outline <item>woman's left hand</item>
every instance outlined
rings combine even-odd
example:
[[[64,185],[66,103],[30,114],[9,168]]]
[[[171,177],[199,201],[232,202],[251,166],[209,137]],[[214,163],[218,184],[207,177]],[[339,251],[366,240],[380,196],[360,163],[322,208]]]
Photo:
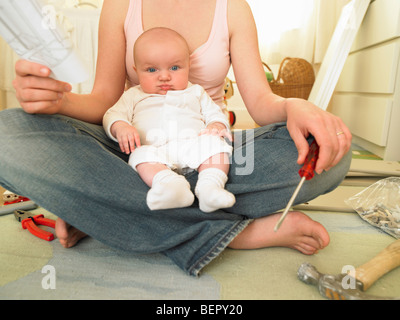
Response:
[[[308,153],[309,147],[308,143],[306,139],[310,134],[314,136],[319,147],[319,156],[316,165],[315,171],[319,174],[326,170],[326,171],[336,165],[349,150],[351,146],[352,135],[348,128],[340,118],[319,108],[308,101],[300,99],[287,99],[287,127],[292,138],[298,150],[298,164],[303,164]]]

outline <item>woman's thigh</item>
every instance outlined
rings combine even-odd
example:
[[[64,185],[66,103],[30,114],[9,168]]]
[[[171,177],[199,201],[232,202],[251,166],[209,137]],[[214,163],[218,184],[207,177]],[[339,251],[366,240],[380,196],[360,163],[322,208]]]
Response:
[[[234,148],[228,182],[226,188],[236,195],[236,205],[226,211],[254,218],[274,213],[284,208],[292,195],[300,180],[298,172],[301,166],[297,164],[298,153],[294,143],[284,123],[280,123],[252,130],[236,133],[234,141]],[[348,153],[336,167],[319,175],[315,174],[314,178],[305,182],[295,202],[300,203],[308,201],[337,187],[344,178],[348,171],[351,159],[351,153]],[[314,138],[310,137],[309,142]]]
[[[5,146],[0,154],[0,184],[9,190],[29,197],[39,205],[65,220],[80,230],[113,247],[130,251],[146,253],[151,252],[161,252],[187,243],[190,248],[201,248],[208,242],[210,247],[214,246],[212,238],[217,242],[220,236],[243,221],[242,216],[220,212],[206,215],[195,206],[182,209],[152,211],[147,207],[146,196],[149,188],[127,163],[127,157],[118,151],[118,145],[107,138],[101,126],[92,125],[61,116],[41,116],[29,115],[20,110],[0,113],[0,143]],[[186,253],[178,256],[183,257],[191,254]]]

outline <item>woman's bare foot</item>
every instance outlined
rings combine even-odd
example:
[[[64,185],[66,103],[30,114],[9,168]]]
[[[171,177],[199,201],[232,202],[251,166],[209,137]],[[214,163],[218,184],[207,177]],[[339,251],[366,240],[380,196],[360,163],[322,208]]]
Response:
[[[60,242],[63,247],[68,248],[73,247],[78,241],[87,236],[87,235],[74,227],[70,225],[60,218],[59,217],[56,221],[55,233]]]
[[[230,243],[229,247],[235,249],[253,249],[269,247],[287,247],[295,249],[305,254],[310,255],[315,253],[319,250],[324,248],[330,243],[329,235],[325,228],[319,223],[313,220],[301,212],[294,211],[289,213],[278,231],[274,233],[274,227],[282,214],[275,214],[262,218],[256,219],[250,224]]]

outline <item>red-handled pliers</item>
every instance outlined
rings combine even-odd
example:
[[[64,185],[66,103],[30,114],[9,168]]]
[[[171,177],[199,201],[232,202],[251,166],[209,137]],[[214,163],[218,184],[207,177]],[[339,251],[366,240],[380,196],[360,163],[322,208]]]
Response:
[[[28,211],[20,210],[15,210],[14,213],[15,218],[22,224],[23,229],[29,229],[30,233],[38,237],[47,241],[51,241],[54,239],[54,235],[50,232],[41,229],[36,225],[42,225],[50,227],[55,228],[56,221],[51,219],[45,218],[43,214],[35,215]]]

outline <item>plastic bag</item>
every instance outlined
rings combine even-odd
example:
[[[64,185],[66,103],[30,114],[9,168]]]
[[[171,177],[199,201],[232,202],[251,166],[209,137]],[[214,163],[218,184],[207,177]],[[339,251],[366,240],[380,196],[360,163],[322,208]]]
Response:
[[[398,239],[400,238],[400,177],[390,177],[378,181],[359,193],[344,201],[345,203],[351,206],[360,216],[364,220],[372,225],[381,229],[392,236]]]

